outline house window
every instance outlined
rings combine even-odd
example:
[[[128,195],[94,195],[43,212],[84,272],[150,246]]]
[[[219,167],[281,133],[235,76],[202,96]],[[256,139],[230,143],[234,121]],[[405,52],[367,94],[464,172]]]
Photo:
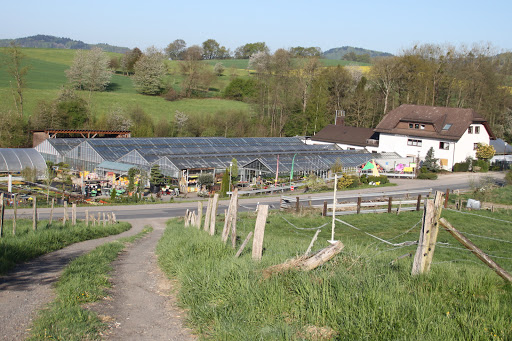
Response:
[[[477,150],[478,148],[479,143],[474,143],[474,145],[473,150]]]
[[[475,134],[479,134],[480,132],[480,126],[475,126]]]
[[[421,124],[420,127],[420,129],[424,130],[425,129],[425,125],[423,124]]]
[[[440,142],[439,147],[439,149],[448,150],[449,150],[449,143],[447,142]]]
[[[416,146],[421,147],[422,145],[422,140],[410,139],[408,139],[407,145],[410,146]]]
[[[473,127],[471,126],[469,127],[468,128],[468,134],[473,134]]]
[[[419,124],[415,124],[415,128],[414,126],[415,129],[419,129]]]
[[[411,130],[414,126],[413,123],[409,123],[409,127]]]

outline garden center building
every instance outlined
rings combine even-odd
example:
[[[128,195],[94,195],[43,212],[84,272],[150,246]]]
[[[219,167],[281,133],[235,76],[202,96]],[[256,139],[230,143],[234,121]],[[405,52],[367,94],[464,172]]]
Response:
[[[339,159],[346,170],[354,170],[372,159],[389,159],[398,158],[396,153],[379,154],[357,151],[344,151],[334,145],[306,145],[300,137],[244,138],[202,137],[183,138],[48,138],[34,148],[40,152],[44,159],[55,163],[64,162],[74,169],[81,171],[97,172],[100,176],[108,172],[121,173],[132,166],[148,172],[153,165],[159,165],[162,174],[177,179],[185,177],[189,180],[204,172],[216,174],[223,173],[228,169],[233,158],[237,159],[240,181],[249,181],[258,176],[275,176],[275,173],[289,176],[292,171],[296,175],[305,175],[313,172],[320,176],[326,176],[333,164]]]

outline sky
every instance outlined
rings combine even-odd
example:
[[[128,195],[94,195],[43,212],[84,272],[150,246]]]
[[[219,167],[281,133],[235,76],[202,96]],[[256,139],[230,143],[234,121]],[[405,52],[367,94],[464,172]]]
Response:
[[[152,46],[163,48],[176,39],[184,39],[188,46],[199,44],[208,39],[214,39],[221,45],[234,50],[241,45],[254,42],[265,42],[271,50],[298,46],[309,47],[314,46],[326,50],[347,45],[396,54],[417,44],[433,43],[471,46],[475,43],[490,43],[499,51],[512,49],[512,0],[486,1],[460,0],[398,1],[392,0],[344,1],[262,0],[251,2],[241,0],[195,1],[149,0],[143,1],[85,0],[30,0],[20,2],[10,1],[3,4],[0,16],[0,39],[19,38],[39,34],[43,34],[80,40],[90,44],[103,43],[131,48],[138,47],[142,49]]]

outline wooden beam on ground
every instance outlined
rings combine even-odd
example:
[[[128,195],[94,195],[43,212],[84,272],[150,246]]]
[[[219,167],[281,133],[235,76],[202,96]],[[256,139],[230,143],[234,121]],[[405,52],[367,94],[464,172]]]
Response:
[[[425,209],[423,213],[422,226],[420,233],[417,250],[414,259],[411,275],[416,275],[425,273],[429,271],[433,256],[437,239],[438,229],[438,222],[442,209],[442,194],[440,191],[436,191],[434,199],[427,199],[425,205]]]
[[[507,271],[502,268],[467,238],[456,229],[445,219],[441,217],[440,224],[462,244],[474,254],[488,266],[496,272],[499,276],[508,281],[512,283],[512,276]]]
[[[253,241],[252,254],[252,260],[261,260],[262,256],[263,246],[264,234],[266,222],[268,211],[269,205],[260,205],[256,221]]]

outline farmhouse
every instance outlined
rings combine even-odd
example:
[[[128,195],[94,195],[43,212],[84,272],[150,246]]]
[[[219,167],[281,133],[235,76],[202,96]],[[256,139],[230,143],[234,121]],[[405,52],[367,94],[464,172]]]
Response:
[[[386,114],[374,130],[362,128],[348,127],[341,125],[329,125],[311,138],[312,144],[334,143],[344,149],[363,149],[379,153],[394,152],[406,158],[417,157],[423,159],[431,147],[434,149],[434,154],[444,169],[451,170],[455,163],[462,162],[468,157],[475,158],[476,150],[478,143],[488,144],[495,138],[486,120],[479,115],[472,109],[437,107],[404,104]]]

